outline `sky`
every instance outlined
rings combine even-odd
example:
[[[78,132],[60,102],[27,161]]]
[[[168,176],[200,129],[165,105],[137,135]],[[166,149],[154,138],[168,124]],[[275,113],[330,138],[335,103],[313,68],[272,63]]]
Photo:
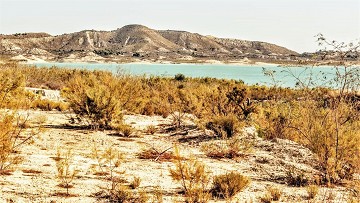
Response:
[[[360,38],[360,0],[0,0],[0,34],[8,34],[30,32],[44,32],[54,35],[75,32],[87,29],[104,30],[110,31],[129,24],[141,24],[154,29],[169,30],[181,30],[219,37],[269,42],[289,48],[298,52],[311,52],[320,49],[317,44],[315,35],[322,33],[327,39],[345,42],[357,42]]]

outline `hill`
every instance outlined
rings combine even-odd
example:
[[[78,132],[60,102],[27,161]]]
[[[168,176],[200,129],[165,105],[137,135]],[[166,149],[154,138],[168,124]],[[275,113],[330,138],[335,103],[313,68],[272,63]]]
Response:
[[[99,60],[116,60],[140,58],[142,60],[157,60],[162,59],[171,61],[200,59],[205,60],[218,60],[222,61],[233,60],[240,60],[245,58],[262,59],[284,59],[299,55],[296,52],[280,46],[266,42],[250,41],[235,39],[227,39],[201,35],[200,34],[183,31],[165,30],[156,30],[140,25],[127,25],[123,27],[112,31],[106,31],[86,30],[78,32],[54,36],[44,33],[27,33],[8,35],[0,35],[0,54],[2,54],[41,58],[45,60],[59,61],[73,58],[82,59],[80,58]]]

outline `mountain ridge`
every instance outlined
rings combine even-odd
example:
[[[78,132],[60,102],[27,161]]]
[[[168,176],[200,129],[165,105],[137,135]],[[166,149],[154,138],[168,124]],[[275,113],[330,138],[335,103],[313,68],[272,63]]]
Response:
[[[90,53],[103,58],[140,57],[144,59],[154,59],[165,58],[171,60],[182,58],[196,58],[213,59],[222,61],[227,60],[237,60],[247,58],[285,58],[299,55],[298,53],[281,46],[266,42],[214,37],[186,31],[172,30],[156,30],[142,25],[132,24],[110,31],[84,30],[82,31],[53,36],[46,33],[26,33],[10,35],[0,35],[0,54],[21,55],[25,55],[31,53],[36,56],[46,57],[65,58],[71,55],[89,55]]]

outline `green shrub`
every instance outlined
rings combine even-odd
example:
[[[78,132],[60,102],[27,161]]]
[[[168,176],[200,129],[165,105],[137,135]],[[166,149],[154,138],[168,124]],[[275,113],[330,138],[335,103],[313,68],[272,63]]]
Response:
[[[184,74],[178,73],[180,74],[176,74],[174,77],[175,80],[180,81],[184,81],[186,78]]]

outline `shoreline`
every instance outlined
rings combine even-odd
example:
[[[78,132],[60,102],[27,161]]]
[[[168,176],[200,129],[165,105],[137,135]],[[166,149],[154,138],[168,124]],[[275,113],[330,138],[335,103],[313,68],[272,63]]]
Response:
[[[54,63],[65,63],[90,64],[112,64],[123,65],[127,64],[150,65],[203,65],[218,65],[241,66],[257,66],[280,67],[280,66],[287,67],[292,67],[290,66],[299,67],[311,66],[318,67],[323,67],[321,66],[332,67],[339,66],[339,61],[322,61],[314,62],[306,64],[302,63],[294,63],[289,62],[285,63],[285,61],[276,63],[276,62],[257,61],[248,59],[231,61],[222,61],[213,59],[209,60],[189,61],[190,62],[183,61],[179,62],[167,60],[158,60],[154,61],[152,60],[114,61],[110,61],[94,59],[90,60],[78,59],[56,60],[48,60],[47,58],[34,56],[26,57],[22,55],[18,55],[10,58],[11,61],[15,61],[21,63],[21,64],[32,65],[39,63],[49,64]],[[348,62],[348,66],[360,66],[360,61],[356,61],[354,62]]]
[[[26,61],[19,61],[20,63],[28,65],[32,65],[38,63],[50,64],[55,63],[61,63],[66,64],[66,63],[87,64],[114,64],[123,65],[127,64],[146,65],[220,65],[241,66],[270,66],[272,67],[277,66],[281,66],[281,64],[272,63],[260,62],[254,62],[250,63],[238,61],[236,61],[228,63],[220,61],[212,62],[207,61],[195,63],[185,63],[183,62],[179,63],[171,61],[158,61],[154,62],[150,61],[143,61],[123,62],[121,63],[117,62],[95,61],[83,61],[79,60],[63,61],[57,61],[35,60],[28,60]]]

